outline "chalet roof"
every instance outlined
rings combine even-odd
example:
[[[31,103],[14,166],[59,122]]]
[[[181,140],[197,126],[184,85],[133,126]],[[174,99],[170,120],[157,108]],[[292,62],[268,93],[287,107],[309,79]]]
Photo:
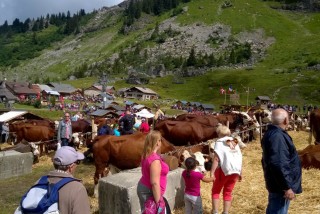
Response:
[[[142,92],[143,93],[149,94],[153,94],[157,95],[157,93],[152,90],[148,88],[140,87],[132,87],[126,90],[129,90],[136,89]]]
[[[18,82],[12,81],[14,82],[8,82],[8,81],[5,83],[7,87],[11,89],[15,94],[23,94],[36,95],[37,93],[36,91],[29,87],[33,86],[32,85],[26,82]]]
[[[127,101],[124,101],[125,105],[129,105],[138,104],[134,102],[129,100],[125,100]]]
[[[101,91],[102,91],[102,85],[96,84],[92,85],[92,87],[93,87]],[[113,86],[106,86],[106,90],[112,90],[116,88]],[[91,88],[90,86],[89,88]]]
[[[38,116],[28,112],[29,111],[10,111],[5,113],[4,112],[1,116],[0,114],[0,122],[7,122],[9,121],[17,118],[22,116],[32,119],[30,118],[37,119],[42,119],[42,118]]]
[[[76,89],[72,86],[68,84],[56,83],[50,83],[47,85],[53,88],[51,89],[60,93],[72,93],[76,91],[78,89]]]
[[[48,94],[53,95],[60,96],[60,93],[56,91],[50,90],[42,90],[44,91]]]
[[[180,104],[185,105],[189,102],[184,100],[179,100],[175,102],[178,103],[182,103]]]
[[[103,92],[101,93],[97,96],[105,97],[109,100],[113,100],[114,98],[112,95],[107,92],[105,93]]]
[[[8,100],[17,100],[17,97],[15,96],[6,88],[5,81],[2,81],[0,85],[0,96],[1,98],[5,97]]]
[[[196,107],[203,105],[199,102],[190,102],[191,106],[192,105],[198,106]]]
[[[271,99],[267,96],[259,96],[254,99],[256,100],[269,101],[271,101]]]
[[[46,90],[51,91],[52,90],[50,86],[42,84],[38,84],[38,85],[41,90],[41,91]]]
[[[99,109],[95,111],[90,114],[92,116],[101,116],[99,117],[107,115],[110,111],[109,110]]]
[[[109,105],[109,107],[108,105],[106,109],[114,109],[116,111],[124,111],[125,109],[126,108],[118,105]]]
[[[211,104],[202,104],[202,107],[206,110],[214,110],[215,108],[215,106]]]
[[[130,88],[122,88],[118,89],[118,92],[123,92],[129,89]]]
[[[32,84],[32,86],[31,86],[33,90],[37,93],[40,93],[42,91],[39,86],[38,84]]]

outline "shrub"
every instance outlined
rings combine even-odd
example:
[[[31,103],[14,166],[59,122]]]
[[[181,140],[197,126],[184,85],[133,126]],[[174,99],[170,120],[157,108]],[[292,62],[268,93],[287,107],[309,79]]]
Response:
[[[34,107],[39,109],[43,106],[41,106],[41,102],[40,99],[37,99],[33,104]]]

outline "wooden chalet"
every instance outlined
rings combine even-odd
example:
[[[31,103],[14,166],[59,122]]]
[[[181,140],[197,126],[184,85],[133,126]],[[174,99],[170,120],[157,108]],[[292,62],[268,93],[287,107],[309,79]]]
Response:
[[[152,90],[148,88],[140,87],[132,87],[124,91],[124,97],[129,98],[134,98],[140,100],[153,100],[158,99],[159,95],[155,92]]]
[[[254,99],[257,100],[257,103],[262,104],[266,104],[270,102],[272,100],[267,96],[258,96]]]
[[[257,100],[257,107],[259,107],[261,109],[265,109],[269,108],[267,106],[270,101],[271,103],[271,99],[267,96],[258,96],[254,99]]]
[[[59,92],[52,90],[53,89],[48,86],[49,85],[40,84],[34,84],[32,85],[33,89],[38,93],[36,94],[41,94],[41,96],[44,101],[48,101],[50,98],[50,97],[54,96],[57,100],[58,99],[60,95]]]
[[[125,111],[125,107],[124,107],[117,105],[110,105],[105,109],[108,110],[116,112],[121,111],[123,111],[121,112]]]
[[[15,101],[19,99],[12,93],[10,92],[12,91],[8,90],[5,83],[7,82],[3,81],[2,81],[0,85],[0,102]]]
[[[209,112],[213,112],[215,108],[215,106],[211,104],[201,104],[200,106],[200,110],[201,109],[204,111]]]
[[[32,88],[32,84],[31,83],[23,82],[11,81],[13,82],[7,81],[5,83],[6,87],[13,95],[17,97],[21,100],[36,98],[37,96],[37,92]]]
[[[99,109],[95,111],[90,114],[92,116],[98,118],[119,118],[120,114],[119,116],[116,112],[108,110],[100,109]]]
[[[69,96],[74,93],[77,92],[77,89],[72,86],[68,84],[54,83],[51,83],[47,84],[47,85],[52,88],[53,91],[57,91],[60,95],[66,97],[64,96]]]
[[[87,87],[84,91],[84,94],[88,96],[97,96],[97,95],[102,93],[103,91],[103,86],[101,85],[93,85],[88,88]],[[106,90],[105,92],[109,94],[114,95],[116,92],[116,90],[114,86],[106,86]]]

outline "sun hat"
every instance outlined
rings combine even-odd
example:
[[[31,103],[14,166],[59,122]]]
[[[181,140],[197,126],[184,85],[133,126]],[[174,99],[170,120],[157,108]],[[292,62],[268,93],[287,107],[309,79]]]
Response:
[[[73,147],[67,146],[62,146],[61,148],[57,150],[55,154],[53,159],[53,163],[56,165],[60,165],[65,166],[69,165],[79,160],[83,160],[84,159],[84,155],[81,153],[76,151]]]

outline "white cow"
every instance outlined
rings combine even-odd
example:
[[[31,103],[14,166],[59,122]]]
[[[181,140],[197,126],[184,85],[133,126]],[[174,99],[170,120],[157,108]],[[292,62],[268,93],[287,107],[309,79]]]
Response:
[[[204,166],[206,159],[206,155],[200,152],[196,152],[192,154],[190,154],[190,152],[186,150],[184,150],[182,154],[183,161],[182,163],[182,167],[185,168],[186,168],[185,164],[185,160],[190,157],[194,157],[197,160],[198,164],[195,170],[196,171],[200,172],[204,172],[206,171]]]

